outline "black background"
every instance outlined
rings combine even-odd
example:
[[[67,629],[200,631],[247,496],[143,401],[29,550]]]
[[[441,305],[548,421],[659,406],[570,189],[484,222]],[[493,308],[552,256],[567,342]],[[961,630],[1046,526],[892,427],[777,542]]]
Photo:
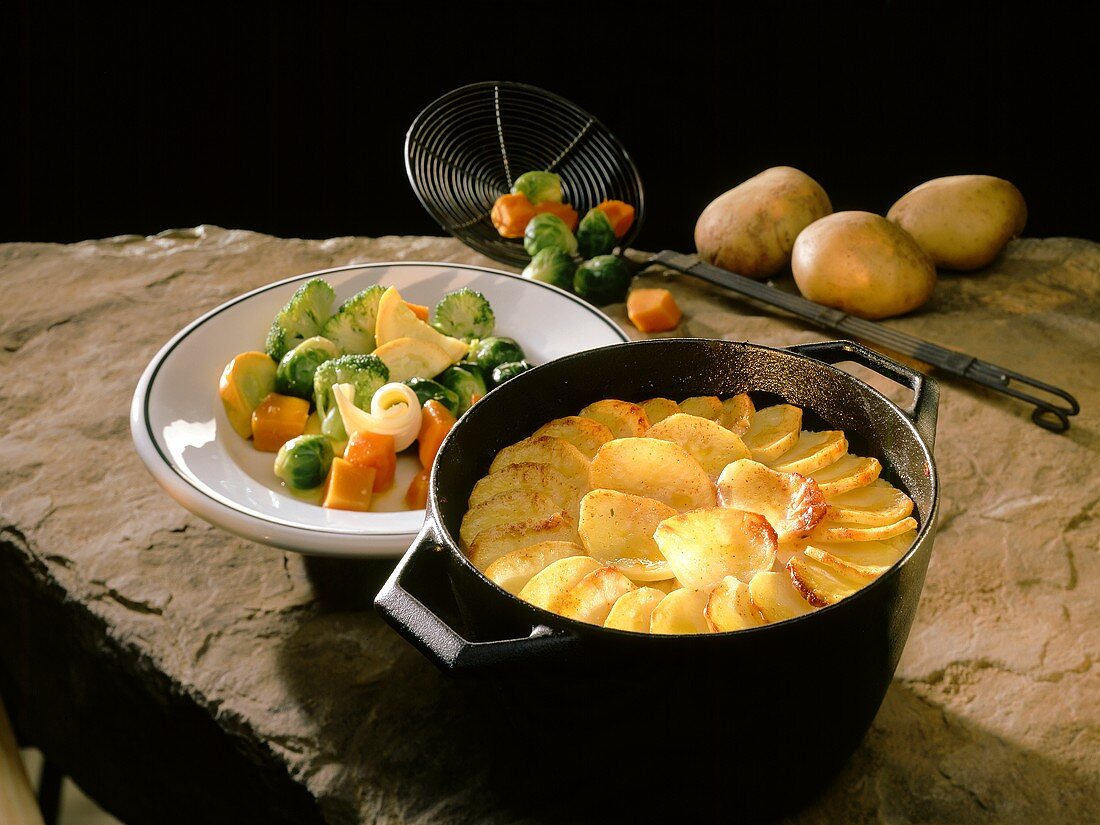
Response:
[[[1085,13],[1051,4],[959,4],[952,11],[892,2],[817,6],[665,3],[665,13],[628,15],[623,5],[574,6],[544,3],[450,6],[444,14],[425,4],[306,4],[255,9],[229,3],[211,9],[185,5],[120,13],[74,4],[20,3],[4,14],[4,177],[7,196],[0,240],[69,241],[208,223],[298,237],[440,233],[410,191],[403,164],[404,133],[422,106],[454,87],[480,80],[517,79],[560,93],[601,118],[633,154],[646,183],[648,219],[636,247],[690,249],[695,218],[712,197],[771,165],[798,166],[825,186],[836,208],[885,212],[899,196],[928,178],[961,173],[993,174],[1014,181],[1030,205],[1027,235],[1100,238],[1094,203],[1098,179],[1091,122],[1096,108],[1096,41]]]

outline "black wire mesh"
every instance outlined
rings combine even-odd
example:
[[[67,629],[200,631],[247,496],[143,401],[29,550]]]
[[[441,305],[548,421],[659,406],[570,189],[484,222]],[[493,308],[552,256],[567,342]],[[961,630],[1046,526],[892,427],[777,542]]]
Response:
[[[644,192],[637,168],[623,146],[600,121],[564,98],[534,86],[514,82],[492,81],[463,86],[435,100],[416,117],[406,137],[406,165],[410,182],[420,201],[441,227],[471,247],[502,263],[523,268],[530,260],[520,239],[503,239],[491,223],[490,212],[497,197],[509,191],[516,176],[534,170],[551,171],[561,175],[564,199],[582,215],[606,199],[619,199],[635,207],[635,221],[620,243],[624,249],[635,238],[644,218]]]

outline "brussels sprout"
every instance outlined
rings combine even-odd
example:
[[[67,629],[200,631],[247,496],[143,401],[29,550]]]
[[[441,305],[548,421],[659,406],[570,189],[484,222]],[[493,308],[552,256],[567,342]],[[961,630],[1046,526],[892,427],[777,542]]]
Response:
[[[461,288],[445,295],[436,305],[432,314],[432,326],[444,335],[463,339],[482,338],[492,334],[495,323],[494,313],[488,301],[482,294],[467,288]]]
[[[579,255],[586,259],[611,253],[617,245],[617,240],[609,219],[603,211],[593,208],[584,216],[579,225],[576,234]]]
[[[478,341],[471,346],[469,361],[477,365],[488,373],[501,364],[525,360],[525,354],[519,344],[514,339],[503,337],[490,337]]]
[[[437,376],[436,380],[455,393],[459,399],[458,416],[470,408],[477,398],[485,395],[487,391],[486,383],[480,372],[456,365],[449,368]]]
[[[312,400],[314,388],[314,374],[321,364],[339,355],[336,345],[328,339],[320,336],[316,336],[307,339],[286,354],[279,363],[276,374],[276,391],[285,395],[289,395]]]
[[[524,246],[527,253],[533,257],[541,250],[547,248],[558,248],[570,255],[577,251],[577,240],[561,218],[551,213],[540,213],[529,221],[526,228],[524,238]]]
[[[509,362],[499,365],[493,369],[492,374],[493,386],[498,386],[502,383],[531,368],[531,364],[524,360]]]
[[[321,278],[313,278],[300,287],[273,320],[266,339],[266,352],[278,363],[288,351],[307,338],[318,335],[329,318],[335,294],[331,286]]]
[[[460,400],[457,393],[434,380],[415,377],[403,382],[415,392],[422,407],[430,400],[435,400],[447,408],[453,415],[457,416],[460,405]]]
[[[326,361],[319,366],[314,375],[314,400],[322,425],[322,432],[335,441],[346,441],[347,435],[339,410],[331,389],[335,384],[349,383],[355,386],[354,404],[361,409],[368,409],[374,393],[389,381],[389,371],[384,362],[373,354],[350,354]]]
[[[599,306],[624,300],[631,281],[631,275],[628,267],[622,259],[612,255],[600,255],[583,262],[578,268],[574,277],[574,287],[576,294],[593,304]]]
[[[560,176],[554,173],[542,171],[531,171],[523,174],[515,181],[511,190],[512,194],[524,194],[533,205],[545,202],[562,203],[563,197]]]
[[[334,457],[334,451],[331,441],[323,435],[302,435],[288,441],[280,448],[275,459],[274,468],[275,474],[291,488],[295,490],[309,490],[323,484]]]
[[[376,347],[375,330],[379,301],[386,290],[385,286],[375,284],[366,288],[344,302],[337,311],[325,324],[321,331],[321,335],[333,342],[339,349],[340,354],[363,354],[372,352]]]
[[[548,247],[538,251],[530,263],[522,272],[523,277],[548,283],[568,291],[572,291],[574,274],[576,266],[571,256],[561,249],[554,247]]]

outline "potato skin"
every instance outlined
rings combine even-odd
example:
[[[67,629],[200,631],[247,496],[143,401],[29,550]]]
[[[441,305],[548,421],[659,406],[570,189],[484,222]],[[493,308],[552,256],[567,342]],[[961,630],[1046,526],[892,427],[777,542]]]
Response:
[[[933,179],[914,188],[895,203],[887,214],[887,219],[896,223],[912,235],[930,255],[938,267],[960,271],[968,271],[984,267],[993,261],[1011,238],[1018,236],[1026,226],[1027,210],[1022,194],[1011,182],[1000,178],[983,175],[959,175]]]
[[[833,212],[830,200],[821,186],[806,174],[791,167],[780,166],[768,169],[719,196],[704,209],[697,221],[695,232],[695,244],[702,260],[745,276],[760,279],[771,277],[789,262],[795,239],[802,230],[814,221]]]
[[[798,288],[806,299],[867,319],[878,319],[903,314],[919,307],[930,298],[935,284],[936,272],[931,258],[907,232],[881,216],[866,212],[848,211],[832,214],[813,223],[798,236],[793,249],[792,268]]]

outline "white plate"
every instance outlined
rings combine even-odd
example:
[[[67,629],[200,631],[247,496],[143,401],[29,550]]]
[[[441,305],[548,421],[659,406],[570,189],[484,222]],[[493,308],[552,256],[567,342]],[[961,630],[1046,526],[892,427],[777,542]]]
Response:
[[[433,306],[445,292],[467,286],[484,294],[496,312],[496,334],[516,338],[533,364],[540,364],[577,351],[627,341],[627,337],[611,319],[580,299],[556,287],[503,272],[465,265],[402,262],[355,265],[305,274],[257,289],[230,301],[197,319],[172,338],[151,361],[137,385],[131,408],[131,433],[139,455],[159,484],[179,503],[208,522],[251,540],[309,554],[355,557],[393,557],[405,552],[423,523],[424,511],[397,511],[406,486],[419,467],[415,458],[402,456],[394,489],[378,503],[394,512],[352,512],[324,508],[289,492],[273,473],[273,454],[256,451],[230,427],[216,389],[224,365],[239,352],[262,349],[271,320],[302,282],[321,275],[335,288],[337,304],[375,282],[395,286],[407,301]]]

